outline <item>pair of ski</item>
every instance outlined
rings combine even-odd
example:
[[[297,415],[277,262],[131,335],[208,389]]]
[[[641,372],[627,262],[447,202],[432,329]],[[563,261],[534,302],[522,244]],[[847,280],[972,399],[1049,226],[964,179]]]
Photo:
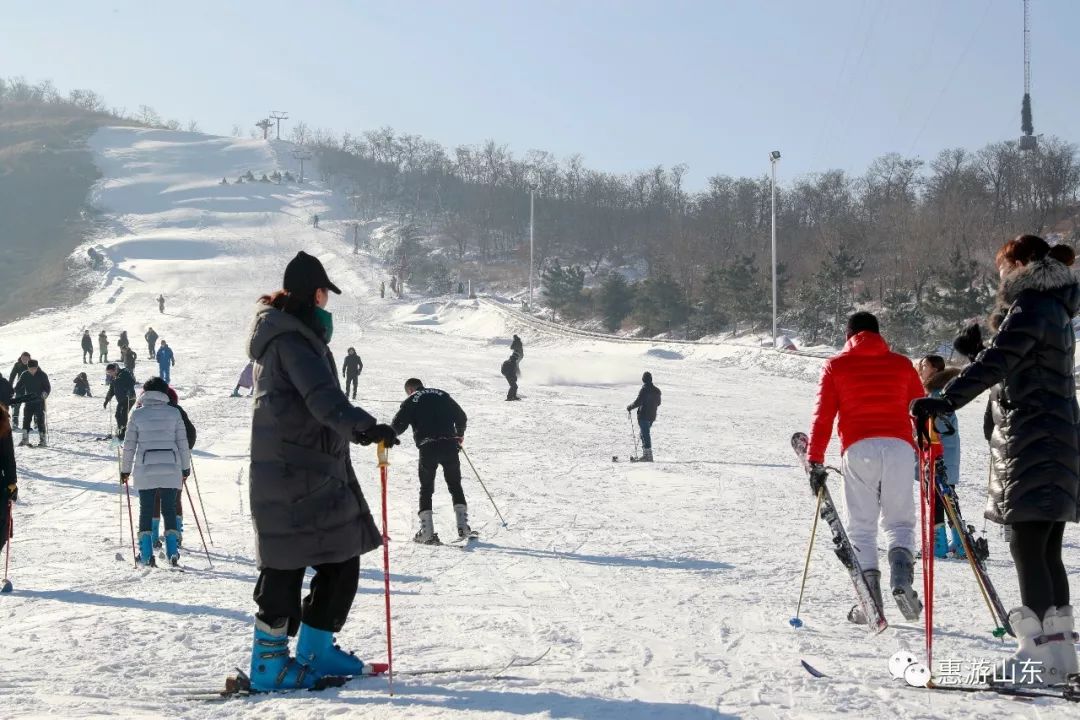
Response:
[[[514,656],[507,662],[489,665],[433,668],[409,671],[395,671],[393,676],[408,677],[416,677],[457,674],[461,675],[476,674],[488,674],[492,678],[497,678],[513,668],[523,668],[533,666],[539,663],[550,653],[550,645],[544,652],[537,656],[529,658]],[[251,689],[250,678],[241,670],[237,668],[237,674],[227,678],[225,690],[220,691],[185,695],[186,699],[210,702],[217,702],[260,695],[272,696],[287,692],[296,692],[300,691],[280,691],[268,693]],[[328,682],[309,691],[315,692],[327,689],[344,687],[354,680],[361,680],[383,676],[387,670],[386,665],[376,665],[379,671],[371,674],[353,677],[328,678]]]
[[[450,545],[464,548],[471,546],[473,542],[479,539],[479,532],[475,530],[471,530],[466,536],[460,536],[453,540],[444,542],[440,539],[436,538],[428,542],[417,542],[417,544],[428,546],[439,546]]]
[[[990,608],[997,626],[992,633],[999,638],[1006,633],[1013,635],[1008,619],[1008,615],[990,579],[973,535],[972,528],[963,521],[955,491],[947,482],[943,461],[939,458],[935,468],[936,472],[925,474],[933,476],[936,492],[944,505],[946,513],[954,527],[959,529],[964,550],[985,601]],[[870,633],[877,634],[889,627],[884,613],[870,589],[827,487],[822,492],[820,516],[828,525],[832,533],[833,549],[847,571],[853,585],[858,601],[858,607]],[[792,447],[806,472],[810,471],[807,455],[809,438],[804,432],[795,432],[791,439]]]

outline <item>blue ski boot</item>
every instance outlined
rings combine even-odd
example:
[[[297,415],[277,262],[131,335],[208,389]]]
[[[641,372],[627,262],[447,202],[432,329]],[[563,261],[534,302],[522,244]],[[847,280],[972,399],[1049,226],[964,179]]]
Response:
[[[935,527],[934,548],[934,554],[935,558],[943,559],[948,557],[949,545],[945,525],[941,523]]]
[[[139,547],[140,553],[139,560],[141,565],[146,566],[156,566],[153,550],[151,531],[143,531],[139,533]]]
[[[151,530],[152,536],[152,546],[154,549],[158,549],[162,547],[160,536],[160,518],[152,518],[152,526]]]
[[[288,624],[285,620],[280,625],[273,628],[256,617],[249,679],[252,691],[268,692],[322,687],[325,683],[324,678],[310,667],[289,656]]]
[[[350,652],[346,653],[335,644],[332,632],[317,629],[307,624],[301,624],[296,650],[297,661],[307,664],[317,673],[334,676],[355,676],[380,674],[385,671],[385,666],[365,663]]]
[[[966,559],[966,554],[962,538],[960,533],[950,525],[948,530],[949,536],[949,555],[958,559]]]
[[[166,557],[171,565],[176,566],[179,564],[179,558],[178,545],[179,535],[176,530],[167,530],[165,536]]]
[[[183,529],[183,516],[177,514],[176,520],[177,542],[178,547],[182,547]]]

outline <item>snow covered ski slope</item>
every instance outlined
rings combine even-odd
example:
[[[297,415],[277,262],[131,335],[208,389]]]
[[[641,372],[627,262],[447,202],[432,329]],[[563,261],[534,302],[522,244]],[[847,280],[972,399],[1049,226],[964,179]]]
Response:
[[[0,328],[0,357],[9,362],[28,349],[52,378],[50,449],[18,449],[20,483],[10,575],[16,591],[0,598],[0,717],[459,718],[933,718],[1070,717],[1076,708],[1060,703],[906,689],[889,679],[887,660],[899,647],[921,648],[922,630],[902,624],[894,606],[885,607],[893,627],[874,639],[843,621],[854,600],[845,572],[819,536],[799,631],[790,627],[814,507],[804,474],[792,457],[788,438],[807,426],[819,360],[730,346],[620,343],[518,325],[512,316],[475,301],[379,299],[380,270],[345,238],[340,200],[319,184],[233,184],[238,175],[292,169],[288,145],[155,130],[105,129],[91,139],[103,177],[92,198],[111,221],[110,233],[99,241],[111,267],[99,288],[75,308],[48,311]],[[467,449],[509,523],[503,529],[475,478],[464,481],[478,542],[429,548],[408,542],[417,527],[416,451],[408,442],[391,453],[390,516],[396,695],[388,697],[385,679],[368,679],[329,691],[206,703],[187,696],[223,687],[225,674],[249,663],[255,570],[246,483],[250,400],[229,397],[245,361],[246,333],[258,295],[279,288],[284,264],[301,248],[318,255],[344,295],[333,298],[336,355],[354,345],[364,360],[359,403],[385,422],[403,398],[402,382],[412,375],[451,393],[470,415]],[[173,382],[199,431],[195,465],[214,541],[209,568],[188,508],[181,572],[133,569],[115,452],[97,438],[108,429],[101,366],[83,368],[78,343],[83,331],[130,334],[140,381],[155,373],[140,339],[151,324],[177,353]],[[1004,655],[966,563],[940,562],[935,657],[967,664]],[[370,660],[385,661],[381,560],[377,552],[363,557],[361,587],[340,643]],[[656,464],[611,463],[634,449],[626,411],[647,368],[665,394],[653,435]],[[973,521],[983,500],[985,467],[977,402],[961,414],[965,457],[959,493]],[[514,331],[526,342],[520,403],[507,403],[499,369]],[[1005,544],[991,531],[989,569],[1008,607],[1019,603]],[[372,507],[379,505],[374,450],[356,448],[354,463]],[[410,669],[507,667],[514,657],[535,658],[551,648],[542,661],[525,668],[409,676]],[[448,494],[436,487],[436,531],[451,537],[453,517]],[[69,395],[73,376],[84,369],[91,375],[94,400]],[[1074,578],[1080,562],[1075,527],[1069,526],[1065,559]],[[803,659],[829,677],[814,679],[800,666]]]

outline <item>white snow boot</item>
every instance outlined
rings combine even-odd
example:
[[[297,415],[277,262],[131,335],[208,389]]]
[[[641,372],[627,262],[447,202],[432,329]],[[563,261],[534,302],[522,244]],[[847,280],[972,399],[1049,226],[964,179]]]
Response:
[[[1070,675],[1077,674],[1080,670],[1075,643],[1079,639],[1074,630],[1073,608],[1070,604],[1058,608],[1050,607],[1043,618],[1043,632],[1046,637],[1048,647],[1053,656],[1053,661],[1045,678],[1049,683],[1056,684],[1064,683]]]
[[[1055,661],[1055,651],[1044,635],[1043,624],[1032,610],[1024,605],[1009,611],[1008,620],[1016,636],[1018,647],[1014,654],[996,668],[996,680],[1022,684],[1043,685],[1055,682],[1063,682],[1064,678],[1054,680],[1051,674]]]
[[[461,504],[456,504],[453,506],[456,518],[456,525],[459,539],[463,539],[469,537],[472,531],[468,523],[467,505]]]
[[[911,621],[918,620],[924,606],[913,588],[914,576],[914,559],[911,551],[902,547],[894,547],[889,550],[888,557],[890,565],[890,584],[894,599],[906,620]]]
[[[442,543],[438,536],[434,531],[432,512],[431,510],[419,511],[420,528],[413,538],[414,542],[427,545],[437,545]]]

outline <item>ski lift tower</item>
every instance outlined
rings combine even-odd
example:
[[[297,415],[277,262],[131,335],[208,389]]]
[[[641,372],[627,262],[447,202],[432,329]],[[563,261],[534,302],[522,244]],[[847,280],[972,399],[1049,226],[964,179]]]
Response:
[[[1022,135],[1019,141],[1019,146],[1021,150],[1031,151],[1037,149],[1037,138],[1034,133],[1031,104],[1030,89],[1031,74],[1030,69],[1031,52],[1030,29],[1030,0],[1023,0],[1023,37],[1024,59],[1024,93],[1022,103]]]

